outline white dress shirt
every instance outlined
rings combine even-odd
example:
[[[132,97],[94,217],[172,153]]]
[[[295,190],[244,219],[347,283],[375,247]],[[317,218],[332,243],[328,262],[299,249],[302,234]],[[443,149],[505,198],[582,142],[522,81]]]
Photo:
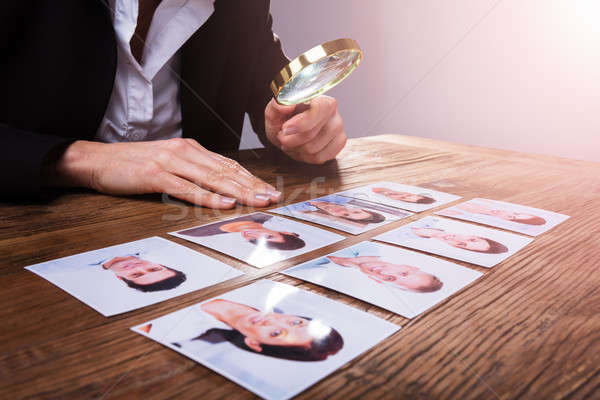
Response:
[[[157,7],[147,34],[141,62],[137,62],[131,51],[130,42],[137,26],[138,12],[138,0],[111,0],[110,5],[113,11],[113,23],[116,36],[118,52],[118,62],[114,86],[108,106],[95,138],[99,141],[108,142],[135,141],[167,139],[182,136],[181,121],[181,107],[179,97],[179,82],[180,58],[178,51],[181,47],[206,21],[214,11],[214,0],[163,0]]]

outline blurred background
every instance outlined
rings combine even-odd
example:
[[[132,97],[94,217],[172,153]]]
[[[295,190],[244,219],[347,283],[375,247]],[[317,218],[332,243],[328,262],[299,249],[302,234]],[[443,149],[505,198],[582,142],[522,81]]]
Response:
[[[345,81],[328,93],[337,98],[348,136],[355,137],[393,133],[431,138],[466,144],[553,155],[600,162],[600,0],[378,0],[367,2],[363,0],[305,0],[296,2],[271,0],[275,31],[281,38],[286,53],[290,59],[322,42],[343,37],[352,37],[361,45],[365,55],[360,67]],[[241,148],[261,147],[249,124],[245,122]]]

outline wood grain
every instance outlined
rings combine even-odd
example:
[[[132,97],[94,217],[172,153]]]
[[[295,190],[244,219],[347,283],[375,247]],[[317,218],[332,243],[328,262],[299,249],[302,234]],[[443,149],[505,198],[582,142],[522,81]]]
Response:
[[[276,273],[284,268],[348,246],[428,214],[434,210],[395,223],[330,246],[260,270],[203,247],[167,236],[167,232],[216,220],[247,209],[219,213],[177,202],[165,202],[161,195],[114,198],[85,191],[71,191],[54,195],[44,202],[4,203],[0,206],[0,274],[2,278],[0,320],[0,399],[79,398],[127,398],[254,399],[251,393],[210,370],[158,344],[129,331],[130,327],[263,278],[288,283],[345,303],[403,326],[401,331],[301,394],[298,398],[485,399],[600,399],[600,164],[480,148],[396,135],[352,139],[337,161],[320,167],[301,166],[264,153],[244,151],[234,156],[251,171],[280,188],[287,204],[383,179],[428,187],[469,198],[482,197],[528,205],[570,215],[571,219],[535,239],[531,245],[491,270],[461,263],[486,274],[480,280],[413,321],[336,292]],[[27,265],[155,235],[164,237],[221,260],[245,272],[245,276],[148,307],[107,319],[46,281],[23,269]]]

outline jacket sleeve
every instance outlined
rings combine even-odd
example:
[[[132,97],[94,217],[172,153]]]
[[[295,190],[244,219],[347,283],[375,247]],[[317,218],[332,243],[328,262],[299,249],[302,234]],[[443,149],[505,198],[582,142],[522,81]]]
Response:
[[[276,73],[280,71],[290,60],[284,55],[281,44],[278,37],[272,32],[272,17],[269,13],[266,23],[260,37],[259,54],[254,83],[252,88],[247,107],[247,111],[254,131],[258,136],[263,145],[268,148],[274,147],[267,139],[265,130],[264,111],[266,106],[273,96],[270,86],[272,80]]]
[[[39,195],[41,187],[41,169],[44,162],[53,151],[64,146],[72,140],[66,138],[25,131],[11,127],[7,122],[0,119],[0,187],[4,197],[15,197]],[[0,49],[3,57],[8,57],[12,54],[16,53],[19,42],[14,40],[22,34],[26,21],[27,12],[31,10],[27,2],[2,2],[0,9]],[[0,100],[0,105],[11,100],[5,98]],[[3,68],[0,68],[5,78],[10,79],[4,72]],[[5,59],[3,63],[9,62]]]
[[[44,164],[52,154],[63,149],[70,143],[74,141],[74,139],[30,132],[12,128],[4,125],[0,125],[0,186],[5,196],[10,197],[39,196],[42,188],[42,179],[41,172]]]

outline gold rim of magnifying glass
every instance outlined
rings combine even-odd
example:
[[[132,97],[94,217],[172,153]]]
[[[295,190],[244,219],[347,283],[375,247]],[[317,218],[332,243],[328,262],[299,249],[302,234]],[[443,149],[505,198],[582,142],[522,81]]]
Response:
[[[313,96],[311,98],[331,88],[341,81],[358,66],[362,58],[363,53],[357,42],[349,38],[342,38],[323,43],[312,48],[294,59],[283,68],[273,79],[270,85],[272,91],[277,102],[279,102],[278,96],[283,87],[297,75],[301,71],[308,66],[322,59],[343,51],[355,51],[359,53],[358,59],[340,78],[336,80],[330,85],[326,85]]]

